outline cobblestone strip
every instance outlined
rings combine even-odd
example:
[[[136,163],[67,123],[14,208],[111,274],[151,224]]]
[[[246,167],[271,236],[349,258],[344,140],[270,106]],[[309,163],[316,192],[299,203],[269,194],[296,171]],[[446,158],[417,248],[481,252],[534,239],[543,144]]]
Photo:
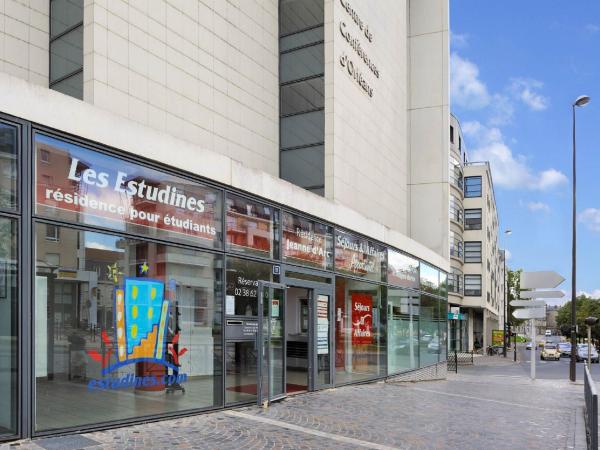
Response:
[[[229,416],[247,419],[292,430],[317,436],[340,442],[373,449],[384,450],[398,450],[396,448],[352,438],[319,431],[276,420],[235,411],[229,411],[224,413]]]

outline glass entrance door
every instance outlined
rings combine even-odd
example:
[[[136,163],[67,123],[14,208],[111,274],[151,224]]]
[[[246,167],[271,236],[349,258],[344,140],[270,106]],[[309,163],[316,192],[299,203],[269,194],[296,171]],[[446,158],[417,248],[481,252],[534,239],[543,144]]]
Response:
[[[286,393],[285,369],[286,365],[285,318],[285,286],[277,283],[259,282],[259,317],[258,344],[260,358],[257,403],[263,405],[284,397]]]
[[[312,305],[313,315],[313,330],[312,337],[313,345],[314,389],[320,389],[328,387],[333,384],[331,367],[332,361],[331,356],[332,352],[331,325],[332,324],[331,289],[314,288]]]

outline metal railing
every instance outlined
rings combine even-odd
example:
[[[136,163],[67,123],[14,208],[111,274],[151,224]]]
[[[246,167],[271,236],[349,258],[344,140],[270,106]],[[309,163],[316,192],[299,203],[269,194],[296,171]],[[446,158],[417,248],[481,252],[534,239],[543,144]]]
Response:
[[[598,396],[594,382],[591,377],[587,363],[585,363],[584,372],[584,385],[585,407],[585,420],[588,449],[598,449]]]
[[[463,352],[457,350],[448,352],[447,365],[447,370],[452,371],[456,373],[458,372],[458,366],[462,366],[473,365],[474,361],[473,352]]]

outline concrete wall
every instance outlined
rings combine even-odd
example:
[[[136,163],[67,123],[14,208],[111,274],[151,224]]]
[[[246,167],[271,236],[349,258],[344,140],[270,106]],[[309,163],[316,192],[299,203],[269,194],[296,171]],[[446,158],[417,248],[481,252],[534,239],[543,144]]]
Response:
[[[49,0],[1,0],[0,5],[0,71],[19,77],[32,83],[48,87],[49,69]]]
[[[448,0],[409,0],[408,63],[410,67],[408,96],[409,100],[409,208],[410,218],[408,231],[410,236],[447,258],[449,254],[448,231],[448,201],[449,197],[448,174],[449,112],[449,96],[448,92],[449,76],[449,35]]]
[[[407,193],[408,171],[407,144],[407,2],[394,0],[378,0],[375,8],[371,0],[329,0],[325,3],[326,30],[325,70],[326,88],[326,197],[354,208],[366,216],[403,233],[407,232]],[[360,47],[371,63],[365,62],[344,35],[359,42]],[[350,73],[359,74],[367,84],[362,87]],[[359,23],[352,18],[357,17]]]
[[[278,15],[277,0],[210,1],[190,0],[109,0],[86,0],[84,14],[84,100],[97,106],[158,130],[180,137],[187,141],[228,156],[249,166],[277,176],[279,155]]]
[[[182,139],[124,118],[120,115],[104,110],[54,91],[37,86],[15,77],[0,73],[0,111],[116,148],[125,153],[143,156],[160,164],[204,177],[296,209],[366,235],[417,256],[444,270],[449,271],[449,260],[402,233],[366,217],[348,206],[320,197],[265,172],[251,168],[229,157],[190,143]]]

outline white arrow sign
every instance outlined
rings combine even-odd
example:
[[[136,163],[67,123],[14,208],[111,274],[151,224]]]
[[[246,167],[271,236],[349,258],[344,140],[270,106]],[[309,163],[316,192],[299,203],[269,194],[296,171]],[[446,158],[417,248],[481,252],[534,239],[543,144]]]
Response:
[[[541,319],[546,317],[546,313],[545,308],[524,308],[522,309],[518,309],[513,312],[513,316],[518,319]]]
[[[524,299],[531,298],[560,298],[564,297],[564,292],[555,290],[538,290],[534,291],[520,291],[520,297]]]
[[[514,300],[510,302],[510,305],[514,307],[544,307],[547,303],[543,300]]]
[[[561,275],[553,271],[541,271],[537,272],[523,272],[520,277],[520,285],[521,289],[533,289],[544,288],[548,289],[555,288],[565,280]]]

